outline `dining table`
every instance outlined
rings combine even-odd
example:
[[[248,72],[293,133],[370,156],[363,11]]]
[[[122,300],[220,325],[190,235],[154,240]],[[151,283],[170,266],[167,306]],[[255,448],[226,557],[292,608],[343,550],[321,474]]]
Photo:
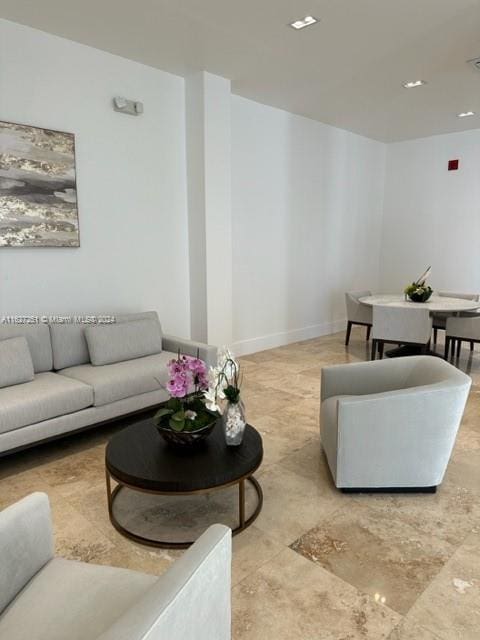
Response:
[[[460,298],[433,295],[425,302],[415,302],[405,299],[405,294],[387,294],[385,295],[372,295],[360,298],[358,302],[371,306],[383,306],[405,308],[411,307],[422,308],[426,308],[433,313],[448,313],[454,315],[462,312],[480,310],[480,301],[476,301]]]
[[[406,299],[405,294],[380,294],[378,295],[372,295],[360,298],[359,302],[372,307],[377,306],[384,306],[398,308],[426,308],[432,313],[438,313],[444,315],[458,315],[463,312],[475,312],[480,309],[480,301],[444,296],[433,295],[425,302],[414,302]],[[405,345],[390,350],[385,353],[389,357],[397,357],[411,355],[418,355],[422,350],[413,345]],[[429,350],[428,355],[439,356],[435,351]]]

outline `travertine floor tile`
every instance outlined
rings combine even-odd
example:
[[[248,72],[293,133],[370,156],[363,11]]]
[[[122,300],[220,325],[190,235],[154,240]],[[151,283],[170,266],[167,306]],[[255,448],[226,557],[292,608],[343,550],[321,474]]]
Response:
[[[353,587],[289,550],[285,550],[235,587],[233,591],[233,640],[330,640],[385,639],[400,620],[399,615],[362,594]]]
[[[255,421],[255,428],[259,431],[262,436],[264,449],[264,464],[268,464],[277,463],[288,455],[300,450],[312,439],[312,432],[302,429],[292,429],[290,424],[280,419],[267,416],[262,416]]]
[[[414,605],[408,617],[411,621],[422,625],[438,635],[443,640],[477,640],[480,636],[480,534],[472,534],[460,548],[424,592]]]
[[[269,561],[285,549],[285,546],[263,532],[254,525],[233,538],[232,584],[235,585]]]
[[[480,528],[480,502],[477,495],[473,490],[445,481],[438,489],[437,494],[364,494],[352,495],[353,499],[360,504],[373,507],[383,514],[384,518],[398,519],[407,524],[419,533],[444,540],[455,546],[460,545],[469,534]]]
[[[349,506],[336,512],[292,544],[291,548],[366,593],[377,598],[399,613],[405,614],[455,551],[452,545],[442,540],[421,534],[394,514],[370,507],[359,506],[352,501]]]
[[[330,484],[323,481],[321,477],[306,478],[286,468],[275,465],[257,476],[264,492],[264,503],[262,511],[256,521],[256,526],[264,532],[286,545],[291,543],[323,519],[327,519],[338,505],[336,501],[336,494],[332,489]]]
[[[405,618],[391,633],[388,637],[388,640],[440,640],[439,637],[427,629],[411,623]]]

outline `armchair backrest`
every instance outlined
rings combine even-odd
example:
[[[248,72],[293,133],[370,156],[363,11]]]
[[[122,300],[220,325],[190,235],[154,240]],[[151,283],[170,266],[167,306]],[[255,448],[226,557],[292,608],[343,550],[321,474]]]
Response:
[[[420,308],[413,306],[404,308],[400,307],[376,306],[373,309],[373,321],[372,336],[374,339],[425,344],[429,342],[432,329],[432,318],[430,317],[429,310],[425,308]]]
[[[372,296],[371,291],[365,290],[361,291],[346,292],[345,296],[347,315],[347,320],[354,322],[372,323],[372,312],[371,307],[368,306],[359,302],[359,299],[363,297]]]
[[[474,340],[480,340],[480,314],[476,318],[474,315],[465,317],[459,316],[448,317],[446,323],[446,335],[454,337]]]
[[[0,614],[41,568],[53,558],[54,548],[49,500],[46,494],[36,492],[10,506],[0,512]]]
[[[108,630],[96,640],[231,640],[231,529],[222,525],[213,525],[201,537],[148,591],[145,595]]]
[[[463,293],[443,291],[436,292],[438,296],[455,298],[468,300],[475,301],[479,301],[480,297],[480,294],[467,293]]]

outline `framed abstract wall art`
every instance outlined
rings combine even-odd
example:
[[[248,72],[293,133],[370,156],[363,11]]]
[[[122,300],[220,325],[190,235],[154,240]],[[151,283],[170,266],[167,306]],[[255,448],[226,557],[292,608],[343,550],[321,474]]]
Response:
[[[30,126],[0,121],[0,247],[80,247],[75,162],[75,140],[73,134]]]

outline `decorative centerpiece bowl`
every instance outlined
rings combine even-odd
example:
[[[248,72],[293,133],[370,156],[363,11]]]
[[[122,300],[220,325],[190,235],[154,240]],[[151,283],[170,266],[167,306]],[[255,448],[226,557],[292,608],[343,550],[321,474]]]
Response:
[[[205,439],[213,430],[220,416],[217,412],[207,408],[204,398],[204,393],[208,386],[207,368],[205,363],[197,357],[187,356],[179,354],[177,359],[171,360],[168,364],[170,379],[167,385],[167,389],[171,396],[169,400],[161,406],[153,418],[153,421],[162,437],[169,443],[178,446],[191,447]]]
[[[212,415],[211,422],[205,426],[191,431],[184,430],[180,431],[176,431],[169,426],[168,425],[156,424],[158,430],[162,437],[170,444],[177,446],[191,447],[206,439],[212,432],[218,421],[218,415]]]
[[[426,280],[429,276],[431,272],[431,267],[428,267],[427,269],[418,280],[407,286],[404,290],[405,296],[413,302],[422,303],[426,302],[431,296],[434,290],[430,286],[425,284]]]
[[[419,286],[413,283],[405,289],[405,293],[412,302],[425,302],[432,296],[433,290],[430,286],[422,285],[424,286]]]

